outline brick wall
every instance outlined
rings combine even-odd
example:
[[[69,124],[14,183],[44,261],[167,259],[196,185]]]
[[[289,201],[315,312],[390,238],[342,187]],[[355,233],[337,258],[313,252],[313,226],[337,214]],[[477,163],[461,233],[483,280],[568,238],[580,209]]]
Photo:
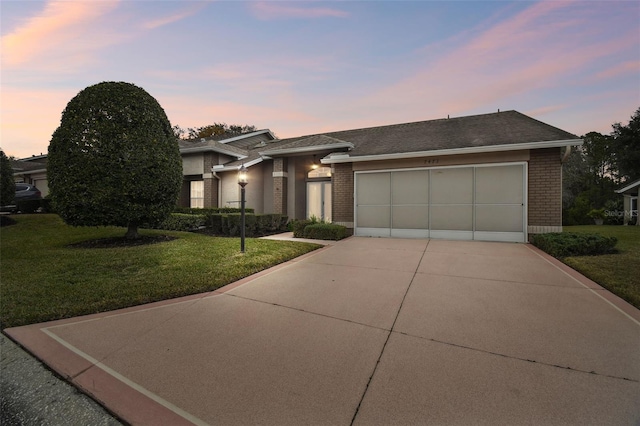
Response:
[[[549,148],[545,149],[531,150],[528,171],[528,232],[532,233],[561,231],[562,227],[562,169],[560,148]]]
[[[273,159],[273,213],[280,214],[287,214],[287,194],[288,190],[287,183],[287,158],[278,157]]]
[[[203,179],[204,183],[204,208],[214,207],[218,207],[218,181],[212,174],[212,167],[219,163],[219,154],[214,152],[205,152],[204,155]]]
[[[333,165],[332,176],[332,212],[333,222],[339,223],[351,228],[353,228],[354,214],[354,173],[352,169],[352,163],[338,163]]]

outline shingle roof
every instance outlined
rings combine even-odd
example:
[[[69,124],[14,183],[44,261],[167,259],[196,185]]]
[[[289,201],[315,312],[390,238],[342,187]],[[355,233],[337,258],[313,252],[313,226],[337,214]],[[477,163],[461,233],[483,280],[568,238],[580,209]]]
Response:
[[[425,121],[344,131],[324,133],[325,136],[353,143],[354,147],[349,153],[349,157],[443,150],[477,147],[579,139],[575,135],[529,117],[516,111],[505,111],[496,113]],[[299,138],[293,138],[288,141],[299,141],[310,136]]]

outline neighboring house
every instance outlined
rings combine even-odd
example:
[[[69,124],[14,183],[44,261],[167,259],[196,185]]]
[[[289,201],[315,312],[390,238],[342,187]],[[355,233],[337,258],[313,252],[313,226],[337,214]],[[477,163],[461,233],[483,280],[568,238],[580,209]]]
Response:
[[[49,192],[46,170],[47,164],[47,155],[41,155],[11,161],[14,174],[14,180],[18,183],[22,182],[34,185],[39,189],[44,198]]]
[[[495,113],[325,133],[278,140],[269,129],[220,140],[210,138],[180,141],[184,180],[179,205],[189,207],[240,207],[240,188],[237,182],[237,171],[243,164],[248,170],[249,183],[246,187],[246,205],[259,213],[280,213],[296,220],[313,216],[346,226],[361,236],[487,240],[523,242],[533,233],[562,231],[562,163],[572,147],[584,143],[577,136],[514,111]]]
[[[635,224],[640,226],[640,222],[638,212],[638,200],[640,197],[640,180],[637,180],[616,191],[616,193],[623,195],[624,199],[624,225],[628,225],[628,223],[632,221],[633,218],[635,218]]]
[[[577,136],[514,111],[334,132],[277,140],[268,129],[225,140],[181,141],[185,182],[180,203],[184,206],[239,206],[240,191],[235,172],[243,165],[248,168],[247,205],[257,212],[282,213],[295,220],[313,216],[347,226],[354,230],[355,235],[385,237],[412,237],[525,242],[530,233],[562,231],[562,160],[572,147],[583,144]]]

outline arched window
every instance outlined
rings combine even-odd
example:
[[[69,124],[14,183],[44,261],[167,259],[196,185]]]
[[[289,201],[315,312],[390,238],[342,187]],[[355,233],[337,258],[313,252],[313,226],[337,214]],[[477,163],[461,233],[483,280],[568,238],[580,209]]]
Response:
[[[314,178],[326,178],[331,177],[331,168],[329,167],[319,167],[310,171],[309,170],[307,177],[311,179]]]

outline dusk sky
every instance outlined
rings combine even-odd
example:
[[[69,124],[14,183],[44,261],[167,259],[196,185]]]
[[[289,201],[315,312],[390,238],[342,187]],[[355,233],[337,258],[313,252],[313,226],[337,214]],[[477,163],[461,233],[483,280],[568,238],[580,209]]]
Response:
[[[85,87],[104,81],[126,81],[142,87],[159,101],[172,124],[187,128],[220,122],[255,125],[259,129],[269,128],[280,138],[323,132],[493,112],[514,109],[579,136],[593,130],[608,134],[614,121],[625,124],[640,105],[640,1],[453,2],[419,1],[244,2],[240,1],[11,1],[1,0],[0,145],[7,155],[20,158],[47,152],[49,141],[69,100]]]

